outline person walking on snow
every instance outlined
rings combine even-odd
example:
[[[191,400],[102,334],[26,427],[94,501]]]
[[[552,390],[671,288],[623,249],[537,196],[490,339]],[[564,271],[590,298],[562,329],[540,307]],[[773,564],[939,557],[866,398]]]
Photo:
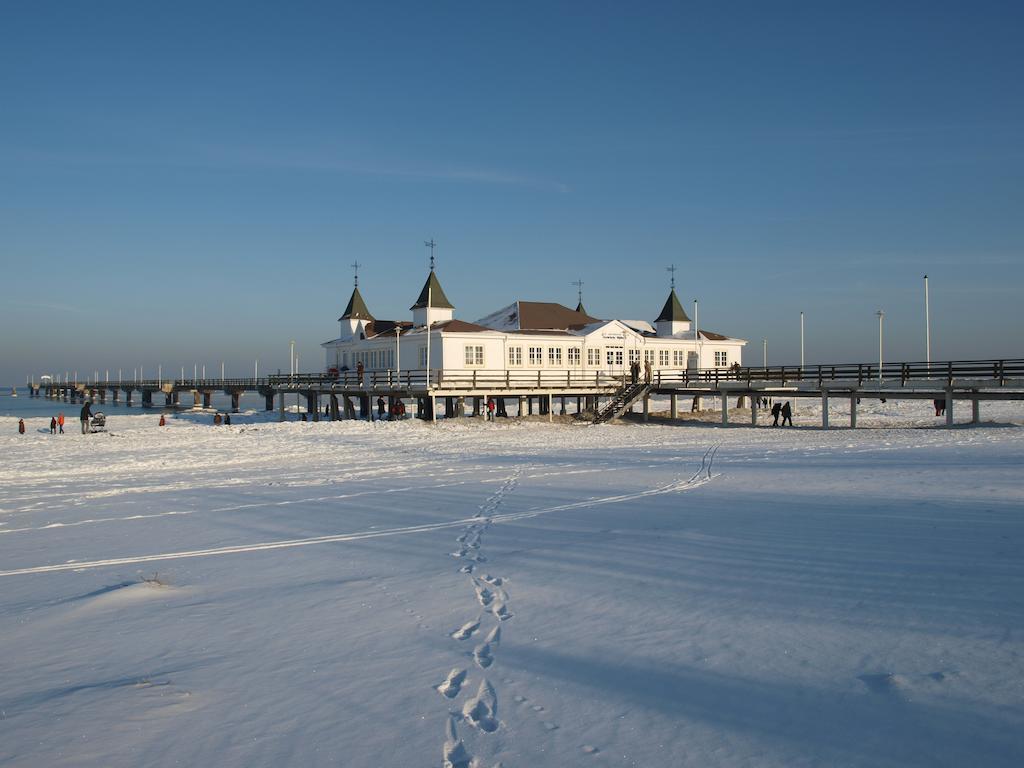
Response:
[[[51,417],[50,427],[50,431],[51,435],[56,434],[56,430],[57,424],[56,417]]]
[[[772,426],[777,428],[779,418],[782,410],[782,406],[778,403],[775,403],[771,409],[771,413],[774,419]]]
[[[18,430],[19,434],[25,434],[25,426],[24,421],[23,419],[19,419],[18,426]]]
[[[786,401],[781,409],[781,414],[783,419],[782,426],[786,426],[787,422],[790,427],[793,427],[791,406],[789,401]]]
[[[91,417],[91,402],[85,402],[80,412],[81,431],[83,435],[89,433],[89,421]]]
[[[493,398],[488,398],[487,405],[487,419],[492,422],[495,421],[495,412],[496,406],[495,402]]]
[[[59,434],[64,434],[64,426],[65,418],[63,412],[59,412],[57,419]]]

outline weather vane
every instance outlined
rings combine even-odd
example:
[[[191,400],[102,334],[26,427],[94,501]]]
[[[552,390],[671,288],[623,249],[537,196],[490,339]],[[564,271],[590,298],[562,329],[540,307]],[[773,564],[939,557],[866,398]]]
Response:
[[[356,260],[351,266],[354,270],[354,282],[356,289],[358,286],[358,270],[362,265]]]
[[[675,265],[673,264],[665,269],[671,273],[670,284],[671,287],[674,291],[675,285],[675,281],[674,274],[677,269]]]
[[[582,287],[584,284],[584,280],[583,282],[581,278],[577,280],[570,283],[578,288],[578,302],[582,305]]]
[[[434,271],[435,267],[435,263],[434,250],[437,245],[432,237],[430,241],[424,241],[424,245],[430,248],[431,255],[430,256],[430,270]]]

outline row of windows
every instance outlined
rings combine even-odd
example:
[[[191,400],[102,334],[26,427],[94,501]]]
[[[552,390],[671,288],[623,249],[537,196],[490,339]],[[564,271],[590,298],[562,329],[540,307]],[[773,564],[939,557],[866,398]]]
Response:
[[[355,369],[360,362],[367,369],[389,369],[394,367],[395,355],[394,350],[388,349],[370,350],[355,352],[343,352],[338,360],[339,367],[347,369]]]
[[[643,360],[653,366],[681,368],[687,366],[687,350],[643,350]],[[545,358],[549,367],[563,367],[563,347],[551,347],[531,346],[526,348],[526,359],[529,366],[538,367],[544,365]],[[604,364],[611,367],[621,367],[624,362],[624,350],[620,347],[605,347],[604,352]],[[466,346],[466,366],[483,366],[483,346]],[[524,358],[524,347],[512,346],[507,348],[507,362],[509,367],[522,367]],[[577,347],[571,347],[565,350],[565,362],[569,367],[581,365],[582,350]],[[587,348],[587,366],[601,366],[602,348]],[[715,351],[714,358],[716,367],[728,367],[728,351]],[[641,361],[641,350],[631,349],[627,351],[629,363]],[[471,358],[470,350],[474,350]]]
[[[528,346],[525,357],[530,367],[543,367],[546,363],[548,367],[563,367],[563,350],[565,364],[572,367],[581,365],[582,351],[579,347],[562,348],[556,347]],[[393,369],[395,359],[394,350],[383,349],[348,353],[343,353],[340,360],[341,366],[354,369],[360,361],[368,369]],[[643,360],[653,366],[681,368],[687,366],[687,350],[643,350]],[[480,345],[464,345],[464,362],[466,367],[483,367],[485,363],[484,347]],[[624,351],[622,347],[604,347],[604,364],[609,367],[622,367],[624,363]],[[511,346],[507,348],[508,367],[523,367],[524,349],[520,346]],[[602,348],[586,348],[586,362],[587,366],[600,366],[602,362]],[[714,363],[715,367],[726,367],[730,364],[728,351],[714,351]],[[419,346],[419,366],[425,369],[427,362],[427,346]],[[641,350],[631,348],[628,352],[629,364],[641,361]]]

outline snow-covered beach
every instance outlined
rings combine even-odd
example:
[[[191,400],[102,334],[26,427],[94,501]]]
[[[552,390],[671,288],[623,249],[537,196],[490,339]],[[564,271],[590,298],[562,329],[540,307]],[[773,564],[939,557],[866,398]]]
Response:
[[[15,766],[224,765],[462,766],[1018,765],[1024,757],[1024,564],[1022,560],[1024,409],[1019,403],[986,404],[981,427],[935,428],[926,403],[865,405],[859,430],[721,428],[713,424],[581,426],[463,420],[437,424],[253,422],[218,429],[185,414],[160,430],[154,414],[113,416],[108,434],[49,436],[47,418],[28,418],[28,435],[17,436],[13,417],[0,417],[0,764]],[[816,422],[815,405],[798,408],[797,424]]]

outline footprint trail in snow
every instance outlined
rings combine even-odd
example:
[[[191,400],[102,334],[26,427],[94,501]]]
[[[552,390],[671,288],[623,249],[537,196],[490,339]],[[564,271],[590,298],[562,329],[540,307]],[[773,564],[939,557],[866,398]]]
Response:
[[[493,517],[505,498],[517,485],[523,469],[518,467],[479,508],[470,522],[455,540],[457,547],[450,556],[466,561],[457,571],[467,575],[480,613],[450,633],[451,639],[460,644],[483,632],[485,623],[490,625],[482,639],[471,651],[463,651],[463,655],[470,655],[480,671],[489,669],[494,665],[501,638],[501,624],[514,616],[509,607],[510,597],[506,586],[507,578],[490,574],[476,575],[478,566],[488,561],[483,551],[484,537],[492,523]],[[457,723],[462,722],[483,734],[495,733],[502,726],[498,716],[498,694],[493,684],[486,677],[481,679],[476,694],[466,699],[459,710],[449,710],[443,752],[444,766],[474,766],[478,764],[457,735]],[[434,689],[449,702],[459,698],[467,681],[467,670],[458,667],[451,669],[444,681]]]

